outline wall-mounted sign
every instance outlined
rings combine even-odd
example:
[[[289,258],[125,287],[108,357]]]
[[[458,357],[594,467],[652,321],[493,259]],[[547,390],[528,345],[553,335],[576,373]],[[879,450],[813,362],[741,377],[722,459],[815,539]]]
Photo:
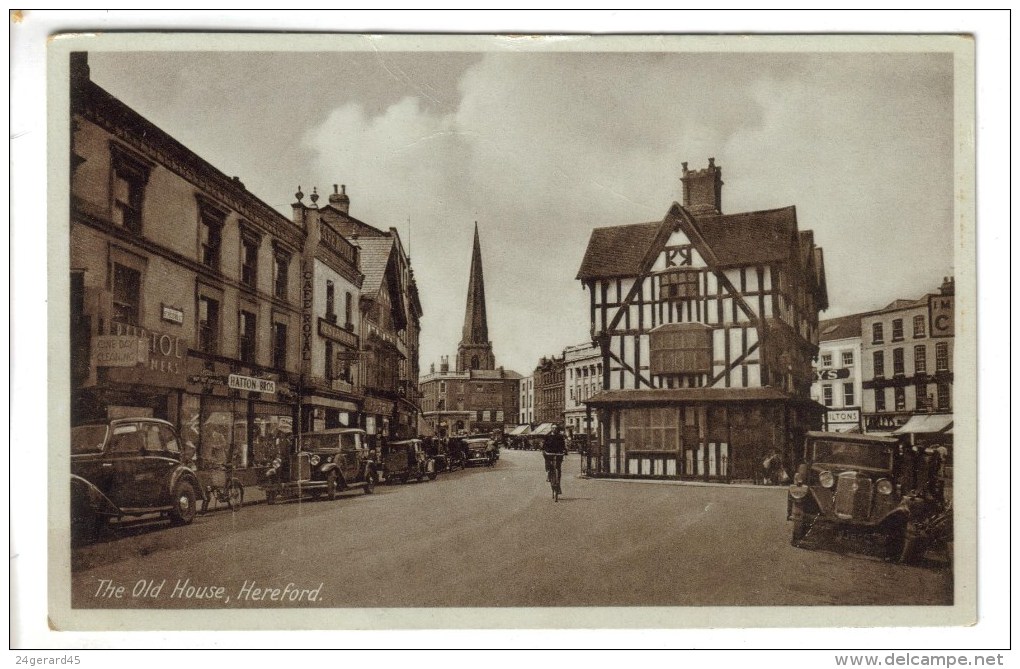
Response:
[[[839,369],[822,369],[816,370],[816,379],[820,381],[842,379],[851,377],[849,368],[841,368]]]
[[[320,317],[318,320],[318,331],[320,336],[327,338],[353,349],[357,349],[359,344],[359,337],[346,329],[340,327]]]
[[[262,379],[233,374],[228,375],[228,387],[232,389],[245,391],[271,394],[275,394],[276,390],[276,384],[274,380]]]
[[[183,324],[184,316],[184,310],[163,304],[161,307],[161,316],[162,320],[178,324]]]
[[[828,410],[826,415],[827,423],[831,425],[833,424],[850,423],[859,424],[860,420],[860,410],[856,408],[851,409]]]
[[[301,334],[302,371],[307,374],[310,370],[312,354],[312,342],[313,328],[312,324],[313,298],[313,284],[314,274],[311,263],[306,261],[303,265],[302,280],[302,311]]]
[[[950,337],[954,336],[955,327],[954,323],[955,317],[955,298],[951,295],[929,295],[929,316],[931,337]]]
[[[140,364],[145,364],[148,359],[148,343],[145,339],[133,336],[100,335],[93,338],[92,343],[92,364],[97,367],[133,367]]]
[[[109,369],[107,373],[107,380],[112,382],[146,384],[157,386],[184,387],[187,382],[185,370],[185,361],[188,350],[187,341],[176,335],[148,330],[138,326],[110,321],[109,334],[113,336],[144,340],[142,345],[145,355],[139,357],[135,364],[130,366],[125,364]]]

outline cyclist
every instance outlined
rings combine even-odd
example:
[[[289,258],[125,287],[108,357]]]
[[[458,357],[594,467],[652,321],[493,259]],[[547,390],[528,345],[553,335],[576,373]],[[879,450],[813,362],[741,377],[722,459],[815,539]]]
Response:
[[[547,475],[547,481],[553,483],[553,477],[557,469],[561,471],[562,459],[566,452],[566,445],[564,437],[561,432],[559,426],[554,426],[550,432],[545,438],[543,446],[543,453]],[[557,490],[557,494],[561,491]]]

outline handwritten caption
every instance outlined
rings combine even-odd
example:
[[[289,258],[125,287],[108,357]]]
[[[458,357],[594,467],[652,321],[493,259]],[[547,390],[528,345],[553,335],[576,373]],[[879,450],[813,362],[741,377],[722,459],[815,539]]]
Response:
[[[301,587],[294,583],[288,583],[282,587],[263,587],[255,581],[246,580],[238,590],[231,590],[222,585],[210,585],[193,583],[190,578],[176,580],[172,585],[168,580],[142,579],[132,584],[123,584],[110,579],[99,579],[94,597],[98,599],[171,599],[201,601],[217,601],[227,604],[232,601],[255,602],[286,602],[290,603],[305,602],[313,603],[321,601],[323,583],[319,583],[317,587]]]

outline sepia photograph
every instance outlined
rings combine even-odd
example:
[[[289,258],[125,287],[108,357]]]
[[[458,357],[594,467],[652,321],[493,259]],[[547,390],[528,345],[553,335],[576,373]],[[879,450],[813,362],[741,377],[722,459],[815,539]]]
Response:
[[[977,301],[975,199],[975,44],[965,35],[693,35],[334,34],[121,32],[54,34],[47,45],[48,269],[47,617],[55,632],[265,630],[959,627],[977,624]]]

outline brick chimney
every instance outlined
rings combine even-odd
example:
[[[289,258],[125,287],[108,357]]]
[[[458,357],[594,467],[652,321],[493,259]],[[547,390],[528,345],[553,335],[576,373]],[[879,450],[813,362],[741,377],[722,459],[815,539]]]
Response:
[[[700,170],[689,170],[687,162],[682,162],[683,206],[693,214],[721,214],[721,192],[723,184],[721,177],[721,168],[717,167],[713,158],[708,158],[708,167]]]
[[[346,194],[346,185],[340,185],[338,190],[338,185],[334,183],[334,193],[329,195],[329,204],[341,211],[345,214],[349,214],[350,199]]]
[[[941,295],[946,296],[955,295],[955,281],[954,277],[944,277],[943,282],[939,289]]]

